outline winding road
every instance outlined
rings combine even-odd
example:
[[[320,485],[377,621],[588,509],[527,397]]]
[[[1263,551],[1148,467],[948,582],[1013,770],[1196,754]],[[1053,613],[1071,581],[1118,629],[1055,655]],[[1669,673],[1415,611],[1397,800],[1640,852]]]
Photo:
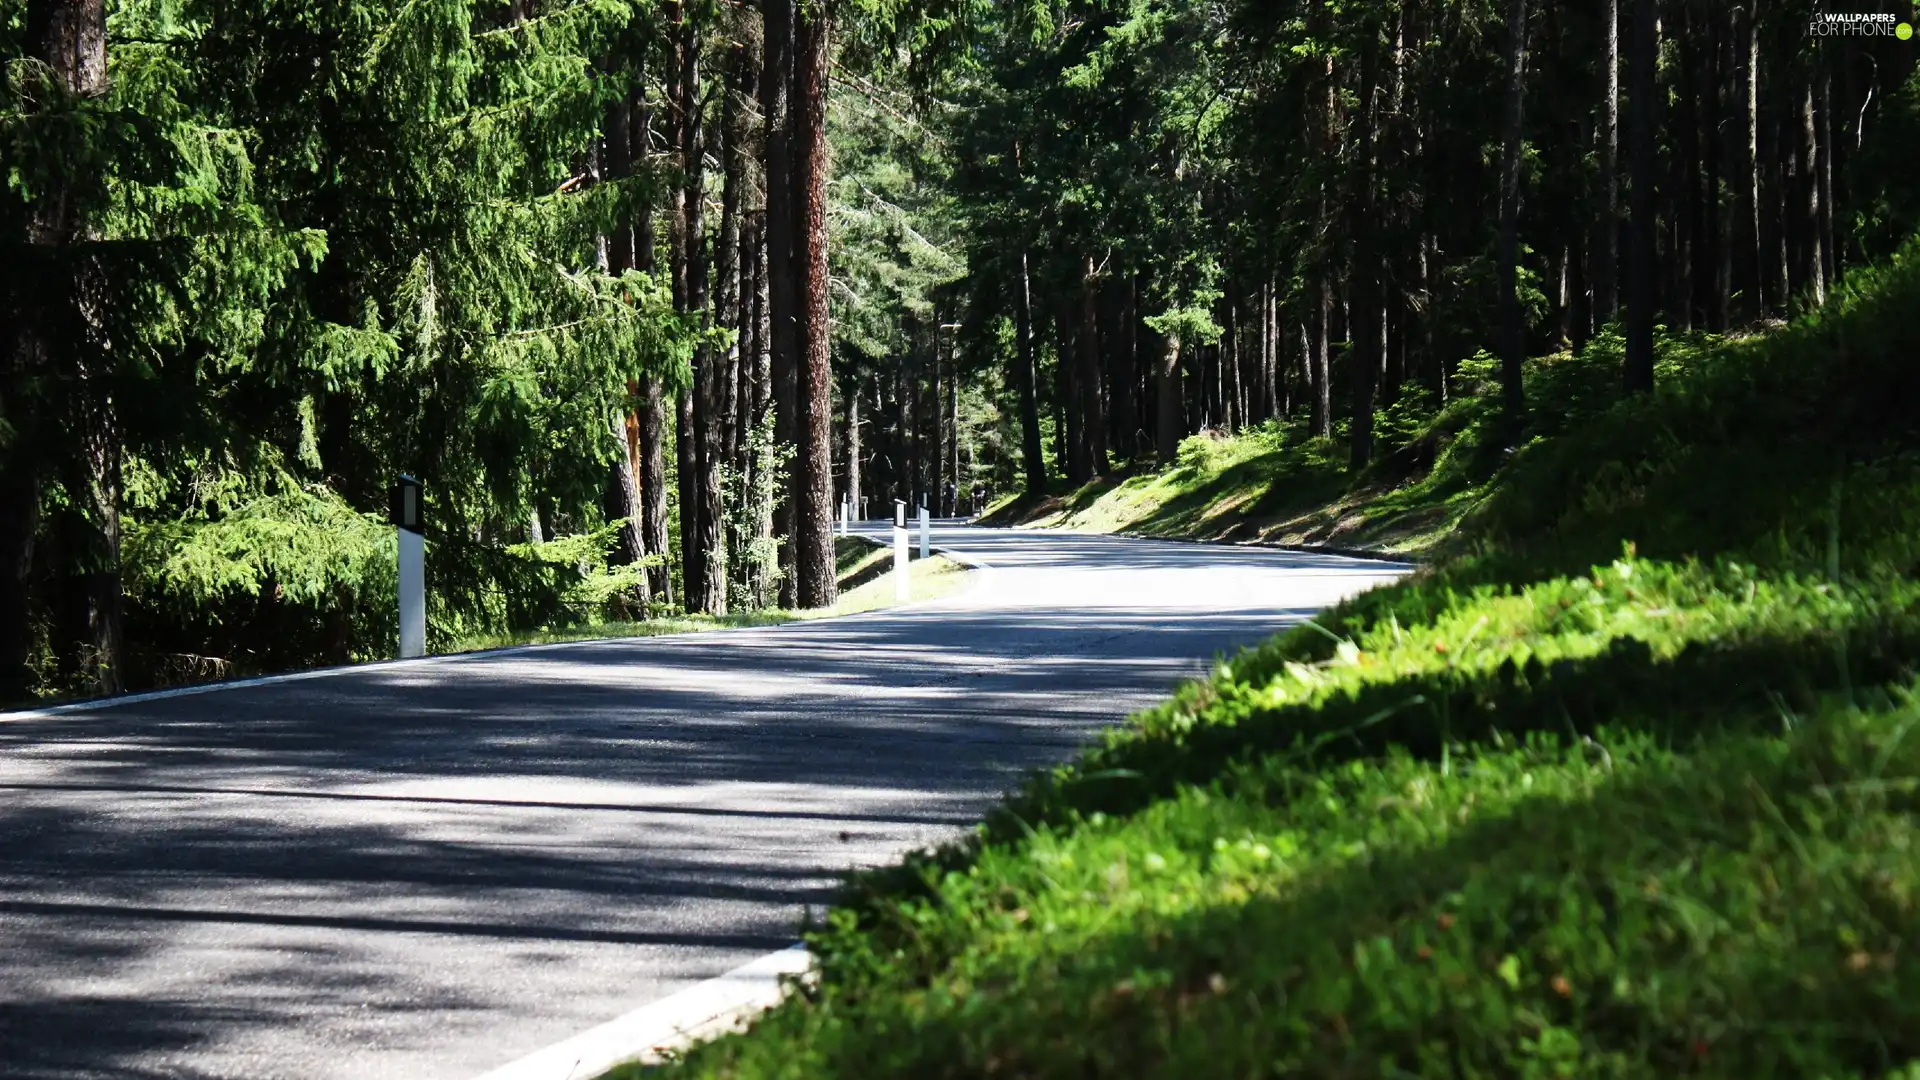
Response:
[[[965,594],[937,604],[835,620],[651,639],[550,646],[362,667],[73,710],[0,715],[0,1073],[15,1078],[470,1079],[793,943],[803,913],[827,901],[839,874],[957,834],[1027,770],[1064,760],[1093,735],[1206,669],[1212,658],[1401,572],[1389,564],[1273,550],[957,527],[936,529],[936,544],[987,566]]]

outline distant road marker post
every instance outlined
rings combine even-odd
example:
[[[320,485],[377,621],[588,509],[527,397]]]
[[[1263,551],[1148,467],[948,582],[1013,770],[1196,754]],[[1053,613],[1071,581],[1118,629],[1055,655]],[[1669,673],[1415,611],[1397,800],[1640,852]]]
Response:
[[[895,597],[896,602],[905,603],[910,597],[910,580],[907,517],[907,506],[904,500],[895,500],[895,516],[893,532]]]
[[[414,478],[402,474],[394,485],[392,495],[392,518],[398,537],[399,656],[403,659],[425,656],[425,618],[422,484]]]
[[[930,557],[931,553],[930,540],[930,511],[923,500],[918,510],[920,558],[924,560]]]

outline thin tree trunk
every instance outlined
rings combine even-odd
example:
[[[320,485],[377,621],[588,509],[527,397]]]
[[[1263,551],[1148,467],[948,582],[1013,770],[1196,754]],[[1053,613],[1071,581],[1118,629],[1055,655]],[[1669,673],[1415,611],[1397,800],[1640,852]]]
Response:
[[[761,0],[763,15],[762,111],[767,125],[765,164],[767,195],[767,263],[770,367],[775,403],[775,440],[779,446],[792,447],[797,441],[798,388],[797,383],[799,337],[797,268],[794,256],[797,223],[793,181],[792,116],[788,107],[794,72],[794,0]],[[785,495],[775,512],[776,537],[780,538],[780,605],[789,608],[796,606],[795,511],[800,491],[794,465],[789,465]]]
[[[1107,426],[1102,388],[1098,317],[1099,276],[1093,255],[1084,256],[1080,302],[1079,383],[1081,423],[1088,461],[1088,479],[1102,477],[1109,471],[1108,452],[1105,435]]]
[[[1156,370],[1157,386],[1157,451],[1162,466],[1170,465],[1176,458],[1182,435],[1182,395],[1180,374],[1181,344],[1177,335],[1162,335],[1162,348]]]
[[[1657,223],[1655,213],[1655,75],[1656,45],[1655,14],[1656,0],[1634,0],[1634,17],[1629,43],[1629,100],[1630,214],[1628,234],[1626,346],[1624,384],[1628,393],[1651,392],[1654,384],[1653,332],[1656,273],[1654,238]]]
[[[1831,66],[1824,61],[1827,46],[1825,42],[1816,49],[1814,61],[1818,64],[1817,85],[1817,143],[1819,215],[1818,225],[1824,282],[1829,285],[1837,284],[1839,257],[1834,234],[1834,189],[1836,162],[1833,134],[1834,105],[1832,95]]]
[[[1516,422],[1525,414],[1523,379],[1526,344],[1518,293],[1519,259],[1518,226],[1520,202],[1520,170],[1524,120],[1529,8],[1528,0],[1512,0],[1509,9],[1509,39],[1502,169],[1500,185],[1500,294],[1502,333],[1502,379],[1503,405],[1509,417]]]
[[[631,407],[637,385],[629,383],[626,405],[612,421],[611,432],[620,452],[612,464],[606,494],[605,512],[610,519],[625,521],[618,531],[614,560],[617,565],[634,565],[646,556],[642,502],[637,459],[638,424]],[[630,179],[634,168],[632,97],[623,93],[609,106],[604,127],[602,178],[607,183],[620,184]],[[622,217],[603,240],[608,273],[617,278],[633,268],[636,260],[634,223]],[[649,598],[647,584],[644,578],[630,599],[639,604],[642,614]]]
[[[832,525],[832,491],[827,190],[830,165],[826,134],[829,38],[828,16],[823,3],[812,0],[802,12],[796,37],[792,102],[797,230],[794,262],[800,278],[796,477],[798,482],[794,538],[798,602],[803,609],[833,606],[838,596]]]
[[[1318,304],[1314,319],[1311,355],[1308,359],[1311,400],[1310,424],[1312,435],[1318,438],[1331,438],[1331,324],[1333,320],[1333,292],[1329,271],[1323,268],[1318,279]]]
[[[1015,382],[1019,398],[1025,489],[1028,496],[1037,497],[1045,493],[1048,481],[1038,406],[1038,394],[1029,254],[1021,253],[1016,312],[1017,355],[1015,361]]]
[[[860,398],[862,380],[857,376],[846,389],[844,403],[845,407],[846,481],[844,499],[851,500],[854,515],[859,517],[859,502],[863,479],[861,464],[862,452]]]
[[[1618,156],[1619,139],[1620,63],[1619,8],[1621,0],[1605,0],[1604,14],[1606,45],[1604,60],[1604,122],[1600,148],[1603,198],[1593,251],[1594,316],[1596,324],[1611,321],[1618,315],[1619,247],[1619,179]]]
[[[946,387],[947,397],[945,409],[949,431],[945,444],[948,449],[948,472],[950,481],[943,511],[945,515],[951,517],[957,515],[961,486],[960,459],[960,430],[958,406],[959,362],[957,336],[952,341],[952,350],[948,357]]]
[[[1134,293],[1136,287],[1134,275],[1126,276],[1126,286],[1119,296],[1117,320],[1114,327],[1112,356],[1111,397],[1112,418],[1109,426],[1114,442],[1113,450],[1122,460],[1130,460],[1139,454],[1137,433],[1139,428],[1134,390],[1136,379],[1134,345],[1136,335],[1134,324],[1136,317]]]
[[[1759,89],[1761,74],[1756,0],[1732,8],[1736,26],[1737,47],[1742,50],[1739,91],[1743,110],[1743,150],[1739,165],[1741,171],[1738,187],[1740,191],[1737,288],[1746,295],[1739,314],[1745,320],[1759,319],[1768,311],[1767,273],[1761,222],[1762,194],[1762,165],[1759,150]]]
[[[78,193],[57,185],[35,197],[26,214],[24,236],[4,238],[19,244],[8,332],[0,340],[0,417],[14,426],[13,437],[0,454],[0,624],[0,701],[24,698],[31,689],[31,578],[44,475],[62,476],[80,535],[57,560],[79,580],[91,653],[82,665],[97,691],[115,694],[126,687],[120,567],[121,440],[117,403],[111,388],[112,356],[103,324],[108,302],[105,272],[94,256],[66,254],[88,231]],[[31,0],[26,9],[24,53],[44,63],[53,81],[69,94],[96,99],[106,88],[105,12],[102,0]],[[55,405],[38,399],[35,386],[57,372],[66,375],[66,400]],[[29,94],[25,109],[38,111]]]
[[[1821,169],[1818,131],[1813,82],[1811,77],[1802,93],[1801,118],[1804,138],[1801,159],[1802,172],[1801,181],[1805,194],[1803,232],[1805,238],[1803,256],[1805,262],[1804,277],[1807,282],[1811,301],[1815,307],[1824,304],[1826,293],[1826,256],[1822,226],[1821,189]]]

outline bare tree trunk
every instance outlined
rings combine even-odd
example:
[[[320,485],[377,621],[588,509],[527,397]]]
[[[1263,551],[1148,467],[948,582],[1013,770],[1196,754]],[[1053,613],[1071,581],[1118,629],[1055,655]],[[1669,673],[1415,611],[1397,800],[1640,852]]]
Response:
[[[1655,212],[1655,78],[1656,46],[1655,9],[1657,0],[1634,0],[1634,17],[1629,43],[1629,96],[1630,216],[1628,234],[1626,347],[1624,385],[1628,393],[1651,392],[1654,382],[1653,331],[1656,274],[1654,239],[1657,222]]]
[[[1618,162],[1620,85],[1619,0],[1605,0],[1604,18],[1607,41],[1604,62],[1604,128],[1601,141],[1601,180],[1604,196],[1593,249],[1594,322],[1603,323],[1617,317],[1619,266],[1619,175]]]
[[[860,397],[863,380],[857,376],[845,391],[845,440],[847,451],[846,482],[844,498],[852,501],[854,516],[859,517],[859,501],[862,488],[862,452]]]
[[[1157,450],[1161,465],[1169,465],[1175,460],[1183,433],[1182,424],[1182,395],[1180,375],[1181,344],[1177,335],[1162,335],[1162,351],[1156,368],[1157,388]]]
[[[1827,260],[1822,227],[1821,187],[1821,167],[1813,82],[1811,77],[1803,91],[1801,112],[1804,139],[1801,159],[1802,171],[1801,182],[1805,193],[1803,230],[1805,238],[1803,257],[1805,261],[1804,277],[1807,282],[1812,303],[1817,307],[1825,302],[1827,281],[1825,269]]]
[[[1761,221],[1762,191],[1759,146],[1759,87],[1761,74],[1758,29],[1755,7],[1757,0],[1750,0],[1745,4],[1734,7],[1736,45],[1745,61],[1740,65],[1738,90],[1743,110],[1743,148],[1739,163],[1739,227],[1736,287],[1746,295],[1739,314],[1745,320],[1761,318],[1767,310],[1766,267]]]
[[[945,411],[949,430],[946,441],[950,482],[943,510],[945,515],[951,517],[957,515],[962,481],[960,469],[961,454],[960,450],[961,434],[958,405],[959,365],[957,334],[951,340],[951,350],[948,357],[946,387],[947,398]]]
[[[1502,378],[1503,404],[1509,417],[1517,422],[1524,414],[1525,402],[1523,379],[1526,344],[1518,293],[1519,259],[1518,224],[1520,201],[1520,169],[1524,122],[1529,8],[1527,0],[1511,0],[1508,17],[1510,38],[1507,59],[1507,85],[1500,194],[1500,251],[1499,282],[1502,329]]]
[[[611,423],[611,433],[621,452],[612,463],[604,508],[609,519],[625,521],[617,532],[616,565],[634,565],[646,556],[642,502],[636,449],[638,425],[631,409],[637,385],[629,383],[626,403]],[[602,177],[605,182],[619,184],[629,180],[633,171],[633,123],[631,95],[623,94],[609,106],[604,127]],[[636,257],[634,224],[623,217],[603,240],[608,272],[616,278],[634,268]],[[629,598],[644,608],[649,598],[647,584],[644,579]]]
[[[1333,317],[1333,293],[1329,271],[1323,268],[1319,275],[1317,311],[1314,318],[1314,330],[1311,354],[1308,359],[1311,388],[1311,432],[1314,437],[1331,437],[1331,367],[1330,363],[1331,325]]]
[[[1024,250],[1021,255],[1016,312],[1017,355],[1015,361],[1015,380],[1019,401],[1026,494],[1036,497],[1045,493],[1048,481],[1037,399],[1037,378],[1029,256]]]
[[[789,107],[793,70],[795,0],[762,0],[763,26],[762,111],[768,126],[765,159],[767,194],[767,258],[770,366],[775,406],[775,442],[789,448],[796,443],[798,398],[797,375],[799,336],[795,251],[796,213],[793,179],[793,119]],[[795,508],[800,493],[790,464],[786,494],[775,512],[775,535],[781,539],[780,605],[796,607]]]
[[[24,698],[31,690],[31,576],[44,475],[62,476],[79,529],[78,543],[59,559],[81,583],[89,652],[84,666],[97,691],[115,694],[126,687],[120,563],[121,443],[111,352],[103,323],[109,301],[105,273],[94,256],[73,253],[73,246],[86,236],[85,210],[74,191],[57,185],[36,195],[29,207],[23,236],[4,238],[18,245],[6,329],[0,329],[0,418],[14,426],[13,437],[0,451],[0,633],[0,701]],[[105,11],[102,0],[30,0],[26,12],[24,48],[66,93],[91,100],[106,89]],[[34,389],[56,371],[66,374],[63,401],[45,402]],[[40,109],[30,93],[24,106],[30,114]]]
[[[1130,460],[1139,453],[1137,408],[1134,390],[1136,379],[1134,344],[1136,336],[1134,325],[1137,316],[1134,299],[1135,279],[1130,273],[1119,298],[1117,319],[1114,327],[1112,357],[1111,401],[1112,414],[1109,429],[1113,437],[1115,453],[1124,460]]]
[[[1815,81],[1817,85],[1817,172],[1819,207],[1818,230],[1822,260],[1823,280],[1828,286],[1837,284],[1839,257],[1834,235],[1834,184],[1836,165],[1833,132],[1834,101],[1832,97],[1831,66],[1824,61],[1827,46],[1825,42],[1816,48],[1815,56],[1818,72]]]
[[[1110,468],[1105,435],[1107,429],[1100,358],[1098,312],[1099,274],[1092,254],[1087,254],[1084,259],[1081,287],[1079,384],[1081,421],[1089,468],[1088,479],[1106,475]]]
[[[828,12],[815,0],[803,10],[796,39],[793,96],[797,227],[795,262],[802,280],[798,375],[796,476],[798,493],[794,539],[799,605],[806,609],[832,606],[838,595],[832,527],[832,493],[827,188],[830,166],[826,134],[829,39]]]

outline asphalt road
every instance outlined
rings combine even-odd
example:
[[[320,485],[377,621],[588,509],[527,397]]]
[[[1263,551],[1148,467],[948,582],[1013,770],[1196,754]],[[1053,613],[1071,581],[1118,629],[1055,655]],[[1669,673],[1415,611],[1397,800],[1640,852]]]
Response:
[[[792,942],[803,911],[828,897],[838,874],[959,832],[1026,770],[1063,760],[1094,733],[1204,670],[1212,658],[1395,574],[1384,564],[1266,550],[956,528],[938,528],[936,542],[991,565],[967,594],[930,607],[782,627],[551,647],[387,665],[52,716],[0,718],[0,1074],[10,1078],[469,1078]]]

